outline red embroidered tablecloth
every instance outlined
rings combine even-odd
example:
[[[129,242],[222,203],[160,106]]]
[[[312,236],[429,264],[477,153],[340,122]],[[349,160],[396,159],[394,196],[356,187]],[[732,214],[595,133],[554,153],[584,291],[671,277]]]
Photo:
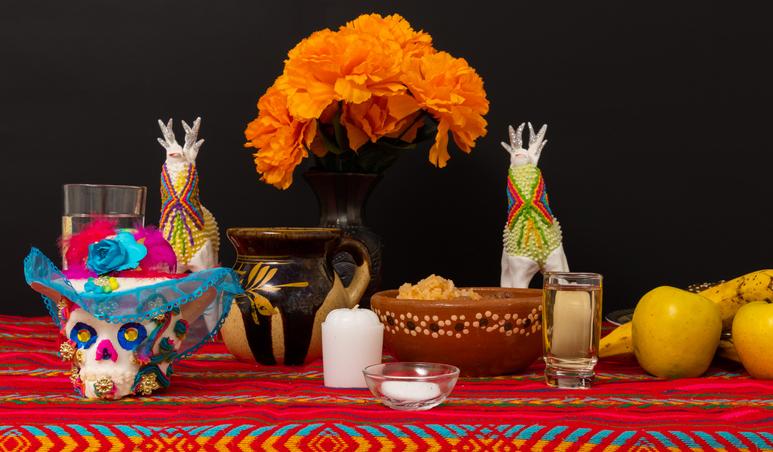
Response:
[[[144,450],[168,449],[183,450],[211,449],[330,450],[373,447],[396,450],[555,450],[622,450],[641,447],[659,450],[773,450],[773,381],[752,380],[741,368],[730,363],[718,363],[704,378],[663,381],[644,374],[632,359],[603,360],[598,367],[597,384],[590,390],[567,391],[548,388],[543,382],[541,363],[536,363],[522,375],[492,378],[460,379],[451,397],[441,406],[426,412],[397,412],[379,405],[366,390],[328,390],[322,385],[321,362],[302,367],[265,367],[236,361],[219,342],[206,345],[190,359],[177,363],[170,388],[153,396],[108,402],[83,400],[74,395],[68,379],[68,366],[58,359],[56,329],[48,318],[0,317],[0,450],[60,450],[72,445],[77,448],[125,446]]]

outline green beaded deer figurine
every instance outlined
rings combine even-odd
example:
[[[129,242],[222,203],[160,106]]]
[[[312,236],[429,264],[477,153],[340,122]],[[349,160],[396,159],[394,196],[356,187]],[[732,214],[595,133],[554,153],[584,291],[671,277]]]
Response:
[[[516,131],[509,126],[510,144],[501,143],[511,156],[507,182],[508,214],[503,236],[503,250],[501,268],[501,287],[526,288],[537,271],[569,271],[568,265],[562,244],[562,232],[558,221],[550,209],[543,176],[537,165],[542,150],[546,143],[545,136],[547,125],[543,125],[537,134],[528,122],[529,134],[528,149],[524,149],[522,143],[522,135],[525,124],[521,124]]]

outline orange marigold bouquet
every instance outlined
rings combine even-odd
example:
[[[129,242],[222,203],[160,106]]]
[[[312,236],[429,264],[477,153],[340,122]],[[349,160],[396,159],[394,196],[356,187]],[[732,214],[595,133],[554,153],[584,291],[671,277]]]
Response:
[[[316,157],[318,168],[330,171],[379,173],[390,165],[403,151],[415,148],[416,143],[434,138],[429,154],[429,161],[442,169],[450,158],[447,147],[449,131],[460,149],[469,154],[477,138],[485,136],[487,123],[483,116],[488,112],[489,105],[481,78],[466,60],[432,48],[432,36],[422,31],[415,31],[404,18],[396,14],[384,17],[377,14],[361,16],[334,31],[326,29],[314,33],[299,43],[288,53],[283,72],[257,102],[259,114],[245,129],[246,147],[256,148],[255,163],[262,181],[284,190],[291,185],[293,171],[310,152]]]

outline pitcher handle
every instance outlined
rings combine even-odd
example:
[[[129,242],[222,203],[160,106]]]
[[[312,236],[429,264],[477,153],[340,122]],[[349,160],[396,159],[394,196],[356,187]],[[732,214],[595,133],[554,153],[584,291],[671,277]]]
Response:
[[[368,250],[360,241],[347,237],[343,237],[337,250],[336,253],[345,252],[349,253],[353,257],[357,267],[349,285],[344,288],[347,294],[349,303],[348,307],[352,308],[357,305],[364,294],[370,282],[371,276],[371,267],[370,256]]]

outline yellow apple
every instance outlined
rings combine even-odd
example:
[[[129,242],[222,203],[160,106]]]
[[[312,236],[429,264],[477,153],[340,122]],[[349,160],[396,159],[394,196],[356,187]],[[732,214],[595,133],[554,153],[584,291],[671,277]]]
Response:
[[[717,305],[703,296],[672,287],[663,286],[654,289],[643,296],[636,306],[632,321],[632,335],[634,352],[638,362],[644,370],[655,376],[669,378],[685,378],[701,376],[709,366],[719,343],[722,329],[722,320]]]
[[[752,377],[762,379],[773,379],[773,303],[762,301],[755,301],[742,306],[735,315],[732,326],[733,342],[743,365]]]

